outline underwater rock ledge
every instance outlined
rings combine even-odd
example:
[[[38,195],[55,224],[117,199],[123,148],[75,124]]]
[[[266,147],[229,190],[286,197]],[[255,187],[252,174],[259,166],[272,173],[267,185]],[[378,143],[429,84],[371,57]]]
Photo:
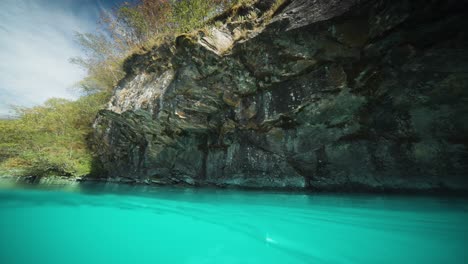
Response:
[[[94,126],[99,157],[108,173],[106,181],[198,186],[237,186],[241,187],[328,190],[468,190],[468,33],[467,1],[389,1],[290,0],[279,8],[270,20],[262,19],[263,15],[275,1],[261,1],[229,20],[220,15],[218,26],[194,34],[179,36],[174,43],[165,43],[142,55],[134,55],[125,64],[126,76],[116,89],[107,109],[100,112]],[[254,11],[257,19],[234,19]]]

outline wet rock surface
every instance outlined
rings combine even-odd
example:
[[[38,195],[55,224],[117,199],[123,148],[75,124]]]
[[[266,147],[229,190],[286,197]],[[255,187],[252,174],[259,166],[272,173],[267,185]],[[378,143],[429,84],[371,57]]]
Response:
[[[365,188],[377,190],[394,189],[468,189],[468,32],[467,1],[356,1],[295,0],[287,2],[261,30],[252,30],[247,38],[236,39],[236,34],[247,29],[234,23],[226,24],[220,29],[212,29],[210,34],[186,35],[178,37],[175,43],[162,45],[143,55],[135,55],[126,62],[127,77],[118,86],[107,110],[100,112],[95,124],[95,137],[100,158],[112,179],[122,179],[161,184],[174,184],[290,188],[310,188],[324,190]],[[267,9],[258,4],[252,11],[262,12]]]

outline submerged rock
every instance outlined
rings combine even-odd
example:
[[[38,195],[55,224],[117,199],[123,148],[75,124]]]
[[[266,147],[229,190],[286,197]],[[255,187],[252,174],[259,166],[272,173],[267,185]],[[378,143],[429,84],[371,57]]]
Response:
[[[225,22],[221,28],[212,28],[210,32],[178,37],[175,44],[164,44],[143,55],[136,55],[126,62],[127,75],[117,88],[107,110],[101,111],[95,123],[95,134],[99,156],[111,178],[128,178],[151,183],[259,187],[334,189],[366,188],[371,189],[468,189],[468,33],[468,17],[466,1],[392,1],[388,0],[366,1],[292,0],[279,7],[270,21],[262,20],[262,15],[275,1],[261,1],[250,9],[260,15],[256,22]]]

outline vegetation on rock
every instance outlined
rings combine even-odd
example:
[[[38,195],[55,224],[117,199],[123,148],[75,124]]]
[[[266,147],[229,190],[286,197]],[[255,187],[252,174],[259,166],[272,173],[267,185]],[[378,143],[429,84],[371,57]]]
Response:
[[[123,63],[127,57],[135,53],[146,52],[154,46],[163,42],[167,39],[174,39],[177,35],[189,32],[202,27],[212,17],[219,14],[231,5],[243,1],[239,0],[182,0],[178,1],[170,0],[141,0],[134,3],[125,2],[110,12],[102,13],[101,26],[97,33],[76,33],[76,40],[85,52],[83,57],[72,58],[71,62],[80,66],[88,71],[88,76],[81,82],[81,86],[87,91],[111,91],[124,76]]]

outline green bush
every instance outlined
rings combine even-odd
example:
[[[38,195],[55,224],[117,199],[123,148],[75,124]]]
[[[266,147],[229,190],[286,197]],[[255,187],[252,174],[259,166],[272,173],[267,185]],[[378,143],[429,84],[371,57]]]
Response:
[[[101,109],[107,100],[106,93],[95,93],[81,98],[75,102],[62,99],[50,99],[44,105],[31,108],[24,108],[16,109],[19,118],[12,120],[0,120],[0,170],[20,169],[22,175],[47,176],[51,175],[72,176],[79,176],[89,174],[93,165],[93,155],[87,140],[92,130],[92,124],[99,109]]]

